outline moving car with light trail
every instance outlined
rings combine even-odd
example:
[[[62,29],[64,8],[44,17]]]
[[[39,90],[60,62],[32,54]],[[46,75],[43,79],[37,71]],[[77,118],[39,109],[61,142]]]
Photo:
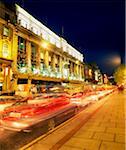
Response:
[[[13,130],[19,131],[28,129],[30,127],[40,122],[48,119],[62,114],[65,113],[71,109],[75,109],[76,105],[71,103],[69,98],[67,96],[63,95],[54,95],[44,100],[44,98],[41,103],[27,104],[29,103],[23,102],[25,103],[18,102],[16,103],[11,107],[5,110],[6,111],[2,114],[1,123],[3,127],[3,128]],[[41,97],[40,100],[41,102]],[[34,101],[33,99],[32,101]]]

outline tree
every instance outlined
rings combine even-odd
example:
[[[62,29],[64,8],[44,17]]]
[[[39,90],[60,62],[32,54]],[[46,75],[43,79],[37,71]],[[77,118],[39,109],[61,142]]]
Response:
[[[114,75],[115,82],[118,84],[121,84],[126,86],[126,66],[124,65],[120,65],[115,72]]]

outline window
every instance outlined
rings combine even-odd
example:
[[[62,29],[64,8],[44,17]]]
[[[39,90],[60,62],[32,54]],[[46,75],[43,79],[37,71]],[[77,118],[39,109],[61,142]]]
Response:
[[[25,67],[26,65],[27,60],[26,59],[26,40],[21,37],[18,37],[18,54],[17,59],[18,67],[20,68],[21,67]]]
[[[10,20],[10,15],[6,13],[5,14],[5,19],[6,21]]]
[[[8,37],[9,35],[9,29],[6,27],[4,27],[3,30],[3,35]]]
[[[8,58],[9,56],[9,50],[8,43],[3,43],[3,48],[2,53],[4,58]]]
[[[31,46],[31,60],[32,70],[32,72],[34,67],[35,69],[38,63],[38,59],[39,59],[37,55],[37,45],[36,45],[32,43]]]

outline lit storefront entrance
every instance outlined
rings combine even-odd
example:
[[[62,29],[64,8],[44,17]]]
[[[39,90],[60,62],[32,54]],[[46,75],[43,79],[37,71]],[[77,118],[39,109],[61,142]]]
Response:
[[[5,92],[10,92],[11,88],[11,84],[12,72],[11,66],[12,62],[11,60],[7,60],[2,58],[0,58],[0,91]]]
[[[37,87],[37,92],[40,93],[44,92],[48,92],[49,88],[55,86],[61,85],[61,82],[50,81],[36,80],[33,79],[31,82],[32,85],[35,85],[36,89]]]
[[[27,78],[21,78],[17,80],[17,88],[16,93],[17,95],[26,96],[32,93],[32,92],[34,88],[34,94],[46,92],[48,92],[48,88],[55,86],[61,85],[61,82],[49,81],[39,80],[31,79],[29,83],[29,79]]]

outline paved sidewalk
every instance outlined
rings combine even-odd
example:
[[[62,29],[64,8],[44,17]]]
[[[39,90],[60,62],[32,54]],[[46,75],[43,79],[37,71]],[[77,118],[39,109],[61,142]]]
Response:
[[[75,135],[60,148],[60,150],[125,150],[124,144],[125,142],[125,121],[124,106],[125,98],[124,100],[124,95],[121,93],[117,94],[115,94],[112,98],[108,100],[100,110],[94,115],[92,117]]]
[[[33,150],[85,150],[125,150],[124,144],[125,142],[125,122],[124,105],[125,99],[124,94],[115,92],[116,93],[106,97],[99,101],[97,103],[90,106],[72,119],[66,124],[65,122],[65,125],[61,125],[61,127],[50,134],[47,134],[47,136],[43,138],[38,139],[28,146],[22,149]]]

